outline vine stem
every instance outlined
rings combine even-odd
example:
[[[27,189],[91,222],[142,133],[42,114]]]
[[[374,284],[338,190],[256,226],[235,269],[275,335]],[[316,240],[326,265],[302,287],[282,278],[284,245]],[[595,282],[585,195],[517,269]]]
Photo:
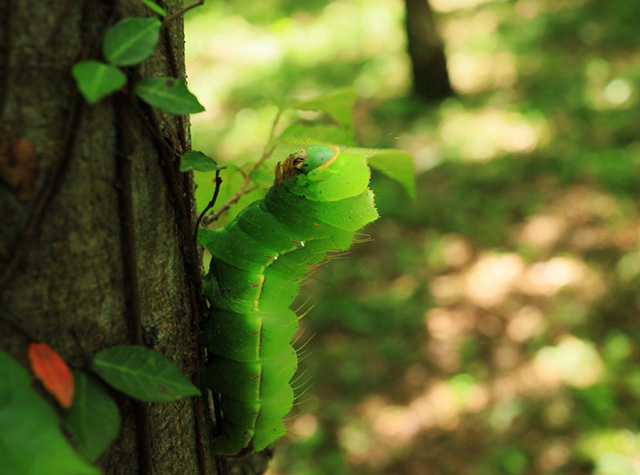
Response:
[[[117,145],[116,156],[119,171],[121,219],[122,223],[122,239],[126,287],[128,291],[130,326],[135,345],[144,346],[141,313],[141,302],[138,281],[136,243],[135,242],[133,202],[131,180],[131,159],[132,145],[127,134],[128,119],[122,98],[116,97],[116,108],[117,120],[116,141]],[[153,457],[151,443],[151,433],[148,404],[143,402],[135,402],[135,407],[139,431],[138,438],[141,449],[139,459],[141,474],[153,474]]]
[[[206,213],[214,206],[218,196],[222,182],[222,180],[219,175],[221,170],[216,170],[215,184],[216,184],[214,192],[213,197],[199,216],[196,222],[194,229],[193,237],[194,245],[197,240],[197,235],[200,224]]]
[[[243,182],[238,191],[233,195],[217,210],[202,219],[202,222],[207,225],[215,221],[244,195],[258,188],[259,187],[255,186],[248,188],[252,175],[265,161],[273,152],[275,150],[276,144],[272,143],[274,138],[276,128],[281,116],[283,110],[279,109],[273,122],[269,136],[261,157],[246,174]]]

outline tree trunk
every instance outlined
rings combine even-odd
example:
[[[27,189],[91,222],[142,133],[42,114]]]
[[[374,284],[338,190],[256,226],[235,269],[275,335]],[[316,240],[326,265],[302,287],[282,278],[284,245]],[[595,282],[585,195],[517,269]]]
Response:
[[[406,26],[408,42],[408,50],[412,65],[414,94],[428,100],[441,100],[454,94],[449,78],[446,63],[443,44],[437,32],[432,12],[428,0],[405,0],[406,8]]]
[[[50,0],[5,0],[0,6],[0,212],[0,347],[26,366],[27,344],[34,340],[46,342],[72,366],[87,369],[91,357],[100,350],[119,344],[142,342],[175,362],[190,378],[198,370],[194,321],[200,293],[197,256],[189,234],[192,230],[191,181],[177,170],[176,154],[188,147],[188,124],[138,103],[130,94],[120,92],[90,107],[80,96],[70,72],[74,63],[87,59],[101,60],[101,44],[105,31],[118,20],[130,16],[149,16],[153,13],[141,3],[128,0]],[[119,438],[96,464],[106,473],[144,473],[149,460],[156,474],[199,474],[194,397],[173,403],[145,405],[149,416],[128,398],[117,396],[123,425]],[[134,75],[184,77],[184,44],[182,18],[162,30],[160,44],[153,56],[139,67],[127,69]],[[180,0],[168,0],[168,11],[180,9]],[[140,430],[149,420],[150,436]],[[150,445],[150,457],[144,455],[146,445]]]

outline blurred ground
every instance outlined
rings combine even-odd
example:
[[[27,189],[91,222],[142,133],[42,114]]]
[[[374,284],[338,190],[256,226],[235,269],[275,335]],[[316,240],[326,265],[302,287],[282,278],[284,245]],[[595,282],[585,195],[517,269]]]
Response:
[[[418,199],[411,202],[397,184],[376,175],[373,185],[382,219],[365,230],[374,241],[357,245],[346,259],[336,259],[314,274],[300,300],[311,296],[315,307],[303,321],[310,354],[302,363],[307,390],[300,398],[300,414],[291,420],[291,436],[279,442],[271,474],[600,474],[615,475],[640,474],[640,395],[639,308],[640,263],[638,193],[640,182],[639,81],[640,39],[635,2],[620,0],[431,0],[444,41],[453,85],[459,95],[436,107],[410,99],[400,0],[320,1],[255,0],[229,3],[211,2],[187,15],[187,43],[190,86],[208,111],[193,117],[194,146],[217,158],[242,163],[259,157],[275,112],[272,100],[303,98],[353,84],[362,98],[354,114],[358,138],[364,146],[405,148],[414,155],[418,172]]]

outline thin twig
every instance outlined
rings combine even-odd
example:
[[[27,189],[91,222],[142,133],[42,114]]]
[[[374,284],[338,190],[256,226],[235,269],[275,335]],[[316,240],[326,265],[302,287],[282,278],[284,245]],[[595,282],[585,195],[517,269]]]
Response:
[[[212,198],[205,208],[201,213],[197,219],[193,234],[193,238],[194,244],[196,243],[198,230],[201,222],[207,212],[214,206],[218,196],[222,182],[223,181],[220,177],[220,170],[216,170],[215,183],[215,189]]]
[[[169,16],[164,20],[163,24],[166,25],[176,18],[182,15],[186,12],[196,7],[200,6],[204,4],[205,0],[199,0],[194,3],[182,9],[175,12]]]
[[[231,197],[218,209],[204,218],[202,222],[206,225],[213,223],[233,205],[237,203],[242,196],[255,190],[259,187],[257,185],[252,187],[245,190],[241,190],[236,193]]]
[[[244,195],[258,188],[257,186],[247,188],[251,180],[253,174],[266,160],[272,154],[276,147],[276,143],[272,143],[274,138],[276,127],[283,111],[281,108],[277,113],[272,125],[269,137],[267,141],[261,157],[245,175],[244,180],[238,191],[225,202],[220,208],[209,215],[203,218],[202,222],[207,225],[215,221],[234,204]]]

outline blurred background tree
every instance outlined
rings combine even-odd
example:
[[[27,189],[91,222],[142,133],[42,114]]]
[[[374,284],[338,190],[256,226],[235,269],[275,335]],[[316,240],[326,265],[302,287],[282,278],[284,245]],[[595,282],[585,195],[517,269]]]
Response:
[[[416,95],[428,100],[440,100],[452,96],[453,92],[449,80],[443,43],[438,33],[431,8],[427,0],[405,0],[405,22],[408,42],[407,50],[411,60],[413,81],[413,89]]]
[[[284,1],[248,0],[241,2],[210,2],[187,17],[187,58],[190,84],[208,111],[192,118],[194,146],[221,160],[239,165],[260,156],[275,110],[273,100],[308,97],[351,85],[360,93],[353,121],[361,143],[373,147],[395,146],[412,152],[418,174],[418,198],[411,202],[400,187],[380,175],[373,178],[381,220],[366,230],[375,241],[356,246],[347,260],[335,259],[312,276],[306,288],[316,306],[302,322],[311,356],[302,362],[310,388],[300,399],[299,413],[292,416],[290,438],[279,442],[271,474],[571,474],[629,475],[640,473],[640,381],[639,216],[640,163],[638,30],[634,2],[611,0],[431,0],[455,96],[431,106],[412,97],[411,65],[404,28],[405,6],[401,0]],[[196,192],[208,201],[207,179]],[[314,137],[299,137],[302,145],[312,142]]]

